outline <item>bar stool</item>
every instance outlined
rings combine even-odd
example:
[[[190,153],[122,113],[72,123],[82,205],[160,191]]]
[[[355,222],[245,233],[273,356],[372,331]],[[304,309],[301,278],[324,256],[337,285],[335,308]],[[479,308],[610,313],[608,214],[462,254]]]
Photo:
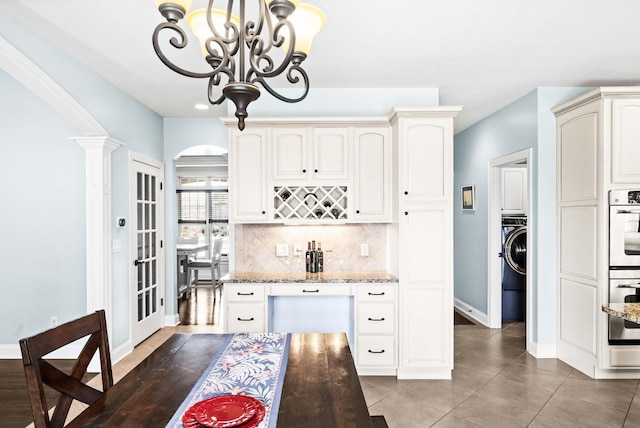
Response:
[[[211,257],[210,259],[194,260],[190,260],[187,266],[187,283],[189,288],[188,293],[192,289],[196,289],[200,287],[211,287],[213,293],[214,305],[216,301],[216,289],[220,289],[221,298],[222,296],[220,277],[220,264],[222,245],[222,238],[215,238],[212,246]],[[211,283],[207,284],[199,285],[198,280],[198,269],[204,269],[207,268],[211,270]],[[193,280],[192,277],[192,271],[193,273]]]

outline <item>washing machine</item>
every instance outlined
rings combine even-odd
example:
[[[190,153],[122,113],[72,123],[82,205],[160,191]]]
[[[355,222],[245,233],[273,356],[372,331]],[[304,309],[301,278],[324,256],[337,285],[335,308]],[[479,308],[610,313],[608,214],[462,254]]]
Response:
[[[502,321],[525,321],[526,313],[526,289],[527,219],[523,216],[502,217],[502,250],[501,254],[502,260]]]

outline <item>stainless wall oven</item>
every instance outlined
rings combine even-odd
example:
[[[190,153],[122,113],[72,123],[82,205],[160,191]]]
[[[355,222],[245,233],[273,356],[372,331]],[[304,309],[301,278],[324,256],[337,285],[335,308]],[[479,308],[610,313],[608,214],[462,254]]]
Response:
[[[609,220],[610,224],[609,243],[610,259],[609,263],[610,267],[620,269],[627,267],[631,267],[634,269],[640,269],[640,190],[612,190],[609,194],[610,215]]]
[[[640,303],[640,189],[636,190],[610,190],[609,198],[609,303]],[[609,345],[640,345],[640,325],[614,316],[609,316]]]

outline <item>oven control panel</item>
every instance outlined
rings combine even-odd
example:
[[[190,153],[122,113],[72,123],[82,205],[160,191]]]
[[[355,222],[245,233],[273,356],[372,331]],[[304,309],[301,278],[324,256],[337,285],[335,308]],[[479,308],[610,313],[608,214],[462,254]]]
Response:
[[[609,193],[609,205],[633,205],[640,204],[640,189],[638,190],[611,190]]]

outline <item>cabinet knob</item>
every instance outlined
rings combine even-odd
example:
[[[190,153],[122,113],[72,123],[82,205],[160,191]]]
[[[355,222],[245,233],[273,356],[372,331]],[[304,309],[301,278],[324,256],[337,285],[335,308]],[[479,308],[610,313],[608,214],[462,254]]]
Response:
[[[318,173],[318,170],[316,169],[313,171],[316,173]]]
[[[302,172],[305,173],[307,172],[306,169],[303,169]]]
[[[406,211],[405,210],[404,215],[408,215],[408,212]]]
[[[408,195],[408,191],[404,191],[404,195]]]
[[[261,211],[261,214],[264,214],[262,215],[266,214],[266,211],[262,210],[264,211]]]
[[[358,210],[356,210],[356,214],[359,214],[361,212]]]

